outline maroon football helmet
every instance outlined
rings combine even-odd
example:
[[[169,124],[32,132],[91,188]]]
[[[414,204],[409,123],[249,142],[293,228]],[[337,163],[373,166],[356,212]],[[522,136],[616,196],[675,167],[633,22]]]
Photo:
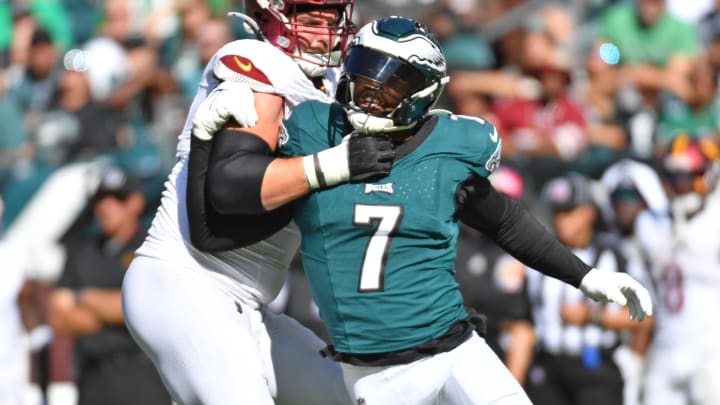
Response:
[[[245,14],[256,22],[262,36],[272,44],[296,60],[305,73],[311,77],[318,77],[323,76],[328,67],[337,67],[341,65],[343,56],[350,37],[354,31],[352,20],[354,0],[246,0],[245,5]],[[337,21],[325,28],[331,50],[321,54],[304,52],[299,45],[298,34],[311,31],[317,35],[318,27],[291,22],[289,17],[300,12],[310,11],[316,9],[337,9],[339,13]]]

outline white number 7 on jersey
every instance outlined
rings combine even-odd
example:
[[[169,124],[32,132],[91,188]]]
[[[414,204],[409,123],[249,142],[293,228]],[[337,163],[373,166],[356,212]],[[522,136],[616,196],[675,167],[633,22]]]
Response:
[[[399,225],[402,215],[402,207],[398,206],[374,205],[366,205],[356,204],[354,208],[354,224],[360,226],[369,226],[379,219],[379,223],[374,233],[370,238],[366,248],[361,269],[358,290],[360,292],[382,291],[384,288],[384,281],[385,265],[391,237],[394,233]]]

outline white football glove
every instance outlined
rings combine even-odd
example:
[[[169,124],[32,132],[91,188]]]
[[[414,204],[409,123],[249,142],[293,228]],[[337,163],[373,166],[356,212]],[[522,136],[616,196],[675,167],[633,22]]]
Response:
[[[252,90],[248,84],[240,82],[224,81],[214,88],[198,106],[194,114],[192,134],[196,137],[205,141],[210,140],[215,133],[223,127],[228,120],[232,118],[243,127],[252,127],[256,125],[258,117],[254,104],[255,100]]]
[[[652,315],[652,303],[650,295],[646,288],[626,273],[603,271],[593,268],[586,275],[581,281],[579,289],[587,296],[596,301],[603,302],[614,302],[624,306],[627,306],[630,312],[630,318],[642,321],[644,317]]]

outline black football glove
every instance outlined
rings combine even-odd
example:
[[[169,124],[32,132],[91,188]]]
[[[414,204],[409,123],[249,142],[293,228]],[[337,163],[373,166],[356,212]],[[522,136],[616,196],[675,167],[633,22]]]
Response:
[[[362,133],[354,132],[344,137],[341,144],[314,154],[303,157],[303,164],[306,178],[311,190],[321,189],[347,182],[369,182],[387,176],[390,172],[395,154],[393,145],[387,135],[379,133]]]
[[[348,142],[348,158],[350,174],[350,181],[355,182],[370,182],[387,176],[390,172],[395,154],[394,147],[387,135],[380,133],[359,133],[355,132],[350,135]]]

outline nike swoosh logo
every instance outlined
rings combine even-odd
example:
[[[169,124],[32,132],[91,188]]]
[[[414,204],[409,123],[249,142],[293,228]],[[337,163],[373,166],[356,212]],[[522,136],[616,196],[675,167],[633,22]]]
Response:
[[[234,60],[237,65],[242,71],[249,72],[252,68],[252,63],[248,62],[249,63],[242,63],[238,57],[236,56],[234,56]]]
[[[495,143],[497,142],[498,138],[497,129],[493,127],[493,131],[490,135],[491,140]]]

